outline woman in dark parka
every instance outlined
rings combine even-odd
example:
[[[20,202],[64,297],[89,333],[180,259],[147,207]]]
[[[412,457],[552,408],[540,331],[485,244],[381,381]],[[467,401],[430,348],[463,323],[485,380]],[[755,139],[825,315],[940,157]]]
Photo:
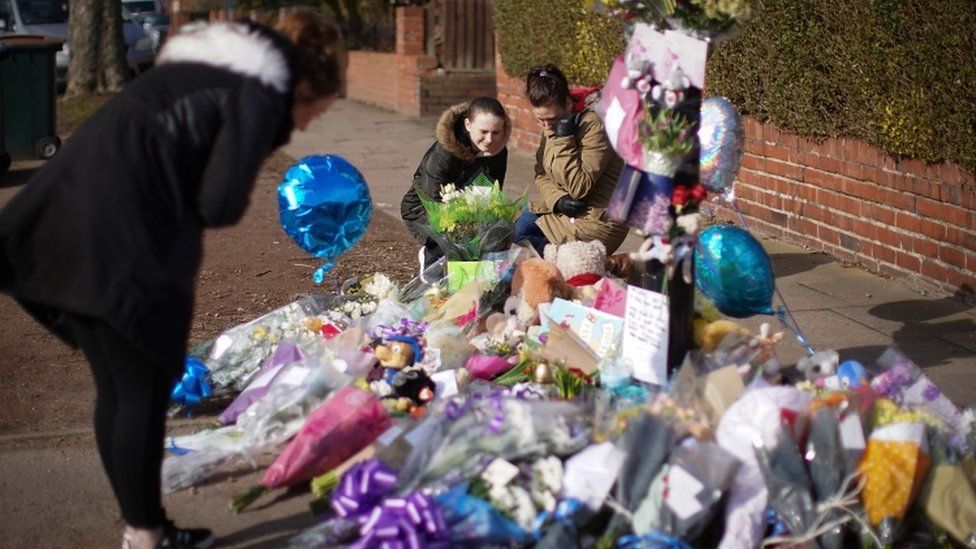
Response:
[[[285,15],[276,30],[250,23],[190,24],[166,43],[153,69],[131,83],[79,128],[54,158],[42,167],[0,213],[0,289],[12,295],[42,323],[85,354],[91,366],[97,391],[95,430],[98,451],[127,525],[122,544],[126,547],[207,547],[214,542],[209,530],[175,528],[161,506],[160,480],[165,414],[173,381],[181,374],[192,311],[195,279],[201,259],[203,228],[232,225],[242,217],[262,160],[287,141],[294,126],[302,130],[334,101],[341,84],[338,30],[307,11]]]
[[[508,152],[506,146],[511,130],[511,125],[503,106],[495,98],[479,97],[469,103],[460,103],[449,108],[440,116],[435,133],[436,140],[422,158],[413,176],[413,184],[401,201],[401,216],[414,236],[425,248],[425,262],[430,263],[443,255],[437,246],[418,226],[427,223],[427,216],[417,192],[417,187],[428,197],[440,200],[442,185],[453,184],[459,190],[464,188],[481,173],[503,186],[506,172]]]

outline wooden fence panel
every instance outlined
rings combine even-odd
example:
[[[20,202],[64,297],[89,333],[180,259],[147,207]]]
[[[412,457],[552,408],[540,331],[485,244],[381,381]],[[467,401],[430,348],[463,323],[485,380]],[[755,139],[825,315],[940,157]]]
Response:
[[[442,67],[448,70],[489,70],[494,68],[495,47],[494,40],[494,28],[492,20],[492,0],[436,0],[429,4],[427,27],[427,50],[429,54],[437,57]]]

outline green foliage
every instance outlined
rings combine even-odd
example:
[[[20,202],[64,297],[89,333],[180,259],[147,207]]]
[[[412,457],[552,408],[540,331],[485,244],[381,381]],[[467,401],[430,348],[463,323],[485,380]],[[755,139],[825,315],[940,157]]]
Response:
[[[744,112],[800,134],[816,137],[849,136],[860,138],[893,155],[917,157],[930,162],[953,161],[971,171],[976,170],[976,17],[971,0],[875,0],[871,2],[834,2],[827,0],[756,0],[752,19],[733,40],[718,45],[708,65],[708,94],[726,96]]]
[[[625,45],[622,26],[619,21],[600,16],[587,8],[585,0],[495,0],[494,5],[494,22],[498,38],[497,46],[508,75],[521,78],[536,64],[553,63],[560,67],[572,83],[583,85],[602,85],[615,57],[622,54]]]

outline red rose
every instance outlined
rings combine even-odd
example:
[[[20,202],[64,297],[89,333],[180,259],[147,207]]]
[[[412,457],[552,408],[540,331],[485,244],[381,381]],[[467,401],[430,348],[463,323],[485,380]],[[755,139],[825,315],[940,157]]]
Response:
[[[699,183],[692,188],[691,192],[691,196],[696,202],[700,202],[704,201],[707,197],[707,188],[703,185]]]
[[[672,204],[679,206],[684,206],[687,202],[691,196],[691,190],[687,187],[682,185],[680,186],[675,186],[673,190],[672,197]]]

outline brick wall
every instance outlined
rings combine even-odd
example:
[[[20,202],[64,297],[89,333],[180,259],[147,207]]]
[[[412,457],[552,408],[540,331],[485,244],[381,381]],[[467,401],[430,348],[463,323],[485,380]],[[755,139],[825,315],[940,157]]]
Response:
[[[976,280],[976,178],[951,164],[929,165],[917,160],[897,161],[864,142],[843,138],[814,142],[745,117],[745,154],[735,187],[736,203],[756,231],[826,252],[843,261],[856,263],[883,275],[905,279],[920,287],[952,294],[960,292],[971,300]]]
[[[421,116],[436,115],[448,106],[482,95],[495,95],[495,80],[493,71],[447,73],[437,70],[437,59],[425,54],[425,35],[424,8],[413,6],[396,8],[396,24],[397,32],[395,53],[384,53],[353,51],[349,53],[346,97],[396,111],[409,116]]]
[[[506,73],[500,59],[500,55],[496,54],[497,98],[503,105],[512,121],[513,127],[509,145],[512,149],[530,153],[534,153],[538,147],[541,137],[541,128],[530,111],[531,106],[524,95],[525,84],[524,79],[511,77]]]
[[[480,96],[496,96],[496,81],[494,71],[481,72],[436,74],[423,77],[420,83],[420,112],[421,116],[436,115],[454,104]]]
[[[868,144],[851,139],[831,139],[816,143],[745,117],[745,154],[735,187],[736,203],[755,232],[827,252],[840,260],[861,265],[876,273],[907,281],[923,289],[953,294],[973,302],[976,285],[976,178],[953,165],[929,165],[917,160],[896,161]],[[523,96],[524,82],[506,75],[499,58],[497,62],[498,96],[514,121],[511,148],[533,154],[539,142],[539,129]]]
[[[398,56],[393,53],[382,53],[358,51],[350,51],[349,56],[349,63],[347,69],[347,76],[346,97],[369,103],[392,110],[397,110],[398,103],[399,71]]]

